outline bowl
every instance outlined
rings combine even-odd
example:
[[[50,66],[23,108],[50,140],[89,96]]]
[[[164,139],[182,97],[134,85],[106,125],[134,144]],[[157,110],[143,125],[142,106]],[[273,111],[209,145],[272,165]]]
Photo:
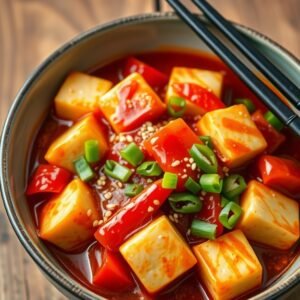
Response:
[[[97,27],[78,36],[64,45],[47,58],[31,75],[20,90],[10,110],[2,132],[0,148],[0,177],[2,197],[10,221],[20,241],[25,249],[49,280],[67,297],[75,299],[104,299],[74,280],[53,258],[51,254],[36,234],[32,217],[26,204],[24,193],[27,177],[28,160],[37,131],[45,118],[55,94],[62,81],[71,70],[87,70],[96,65],[103,65],[121,56],[128,54],[160,49],[165,47],[188,48],[209,51],[205,44],[197,38],[195,34],[172,13],[155,13],[135,16],[114,21]],[[264,36],[246,27],[236,25],[245,37],[256,46],[286,74],[296,85],[300,85],[300,64],[298,60],[280,46]],[[256,295],[251,299],[271,299],[286,298],[299,289],[300,273],[300,257],[297,258],[285,274],[264,291]],[[209,26],[203,18],[199,16],[203,23]]]

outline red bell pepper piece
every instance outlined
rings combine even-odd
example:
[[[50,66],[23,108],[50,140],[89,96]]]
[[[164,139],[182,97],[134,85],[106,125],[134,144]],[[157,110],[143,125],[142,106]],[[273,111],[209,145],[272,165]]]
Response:
[[[142,75],[149,85],[156,90],[160,90],[165,87],[165,86],[168,82],[168,77],[164,74],[156,69],[144,63],[133,57],[130,57],[126,60],[125,65],[123,71],[123,76],[126,77],[132,73],[136,72]]]
[[[130,275],[130,271],[120,255],[116,253],[113,253],[105,249],[102,259],[102,265],[98,269],[95,274],[93,278],[93,284],[101,288],[107,289],[107,290],[120,292],[129,291],[133,289],[135,285]]]
[[[258,168],[262,179],[264,184],[289,196],[293,198],[297,198],[300,197],[300,162],[293,159],[283,158],[269,155],[265,155],[259,158],[258,164]]]
[[[158,210],[168,197],[173,190],[161,188],[162,180],[158,180],[131,200],[128,204],[118,210],[105,224],[98,228],[95,234],[95,238],[99,241],[102,246],[112,251],[118,251],[119,246],[140,227],[146,223]]]
[[[53,165],[42,164],[38,166],[27,188],[26,193],[27,195],[31,195],[39,193],[60,193],[65,187],[71,179],[71,173],[64,169]]]

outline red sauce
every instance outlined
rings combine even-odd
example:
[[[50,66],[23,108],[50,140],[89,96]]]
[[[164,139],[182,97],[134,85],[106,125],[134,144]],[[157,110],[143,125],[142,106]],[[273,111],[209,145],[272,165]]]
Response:
[[[231,104],[233,98],[251,98],[257,107],[265,112],[265,108],[255,96],[222,62],[209,55],[189,52],[179,52],[161,51],[136,55],[137,58],[169,76],[173,67],[178,66],[207,69],[211,70],[222,71],[225,79],[222,98],[227,106]],[[118,294],[112,291],[101,290],[92,284],[92,277],[101,262],[101,247],[94,239],[90,243],[75,253],[67,253],[47,243],[48,247],[55,257],[71,276],[93,291],[105,297],[116,299],[138,299],[142,295],[147,299],[155,298],[146,293],[143,287],[136,281],[135,292]],[[259,292],[267,287],[279,277],[289,266],[299,254],[299,243],[288,251],[275,250],[268,247],[251,243],[264,269],[264,276],[262,286],[238,298],[244,299]],[[178,279],[154,297],[158,299],[180,299],[184,300],[199,299],[210,299],[208,292],[197,276],[196,267]],[[60,120],[51,112],[40,131],[34,145],[34,149],[31,158],[31,166],[30,173],[41,163],[45,163],[44,154],[52,141],[74,123],[72,122]],[[125,59],[120,59],[106,66],[94,69],[90,73],[96,76],[113,81],[115,85],[123,78],[121,68]],[[28,201],[38,230],[38,217],[41,207],[48,199],[40,195]],[[181,233],[186,236],[189,220],[185,215],[176,225]],[[296,157],[299,153],[295,145],[299,145],[299,140],[289,139],[289,143],[293,147],[288,147],[287,153]],[[113,193],[114,201],[120,204],[128,200],[122,195],[122,188]],[[99,201],[103,215],[105,211],[101,192],[93,188],[93,194]],[[240,171],[248,180],[254,176],[251,167],[247,167]],[[226,142],[231,149],[247,152],[249,150],[240,148],[244,145],[233,145],[228,139]],[[239,130],[241,125],[237,122],[227,122],[224,126],[229,126],[233,130]],[[103,119],[108,135],[113,132],[107,122]],[[113,148],[107,156],[112,159],[117,159],[112,150],[118,150]],[[135,174],[134,181],[144,180]],[[244,128],[247,133],[252,134],[251,128]],[[284,147],[280,147],[279,152],[285,154]],[[190,244],[194,244],[195,240],[186,239]],[[169,207],[163,207],[164,211],[168,213]],[[168,266],[168,270],[172,273],[172,267]],[[136,135],[136,131],[132,131],[132,136]],[[163,96],[164,91],[160,91],[160,96]],[[124,90],[124,93],[131,93]]]

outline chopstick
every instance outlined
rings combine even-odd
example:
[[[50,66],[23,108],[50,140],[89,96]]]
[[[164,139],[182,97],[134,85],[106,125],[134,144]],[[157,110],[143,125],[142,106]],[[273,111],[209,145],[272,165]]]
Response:
[[[258,70],[262,72],[287,99],[298,109],[300,109],[300,89],[292,82],[270,61],[257,49],[250,44],[236,29],[205,0],[192,0],[193,3],[202,11],[209,21],[217,27],[239,50],[255,65]]]
[[[198,18],[189,11],[186,7],[176,0],[166,0],[184,22],[211,48],[247,85],[266,105],[283,123],[293,130],[296,134],[300,136],[300,118],[287,106],[277,97],[275,93],[271,90],[261,81],[254,74],[250,69],[246,66],[215,36],[202,24]]]

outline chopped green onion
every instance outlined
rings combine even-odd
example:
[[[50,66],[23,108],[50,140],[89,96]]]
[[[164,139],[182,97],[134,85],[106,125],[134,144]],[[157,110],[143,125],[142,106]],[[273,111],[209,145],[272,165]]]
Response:
[[[190,177],[189,177],[185,183],[185,188],[191,192],[195,194],[198,194],[200,192],[201,188],[201,186],[194,180]]]
[[[97,140],[89,140],[84,143],[85,155],[85,159],[86,159],[88,163],[95,163],[99,161],[100,159],[100,155],[99,144]]]
[[[137,167],[144,159],[144,155],[143,153],[137,145],[133,142],[132,142],[122,150],[120,152],[121,157],[131,164],[132,166]]]
[[[143,163],[137,168],[136,172],[141,175],[146,176],[157,176],[161,175],[162,171],[160,167],[157,162],[153,161],[147,161]]]
[[[137,195],[143,190],[143,186],[139,184],[127,184],[124,191],[125,195],[129,197],[133,197]]]
[[[281,131],[283,129],[284,125],[271,111],[269,111],[264,114],[264,116],[265,120],[274,128],[278,131]]]
[[[213,145],[212,140],[210,136],[199,136],[199,138],[203,143],[203,144],[207,146],[211,149],[213,149]]]
[[[239,205],[232,201],[230,201],[222,210],[220,213],[219,218],[220,223],[226,228],[232,230],[240,218],[242,213],[242,209]]]
[[[94,176],[94,172],[93,171],[89,165],[86,160],[82,155],[81,157],[74,161],[74,166],[76,171],[78,175],[82,181],[87,181],[91,180]]]
[[[196,219],[195,218],[192,222],[191,227],[191,234],[194,236],[211,240],[216,238],[216,234],[217,226],[216,224],[212,224],[207,222]]]
[[[185,99],[175,96],[173,96],[169,99],[167,107],[168,113],[168,114],[173,117],[182,117],[186,110],[186,103]]]
[[[249,112],[250,114],[254,112],[256,110],[256,106],[254,104],[250,99],[246,98],[239,98],[234,100],[234,102],[237,104],[244,104]]]
[[[235,174],[229,176],[224,178],[223,184],[223,188],[222,192],[226,198],[232,199],[238,196],[239,195],[246,189],[247,185],[244,179],[241,175]]]
[[[194,160],[197,165],[203,172],[208,173],[216,173],[218,168],[218,163],[214,152],[208,146],[199,144],[194,144],[190,150],[189,152],[191,156]]]
[[[221,202],[221,206],[222,208],[226,206],[230,201],[230,200],[226,198],[223,196],[222,195]]]
[[[175,212],[186,214],[192,213],[196,213],[200,211],[202,207],[202,203],[198,196],[188,193],[175,193],[168,197],[168,200],[170,204],[170,205]]]
[[[132,175],[132,171],[126,167],[125,167],[121,165],[115,161],[111,160],[107,160],[104,167],[104,173],[108,176],[114,178],[123,182],[127,182],[131,175]]]
[[[178,180],[178,176],[176,174],[168,172],[165,172],[163,177],[162,186],[163,188],[170,189],[176,189]]]
[[[217,193],[221,193],[222,189],[223,181],[218,174],[203,174],[200,178],[200,185],[203,190],[207,192]]]

